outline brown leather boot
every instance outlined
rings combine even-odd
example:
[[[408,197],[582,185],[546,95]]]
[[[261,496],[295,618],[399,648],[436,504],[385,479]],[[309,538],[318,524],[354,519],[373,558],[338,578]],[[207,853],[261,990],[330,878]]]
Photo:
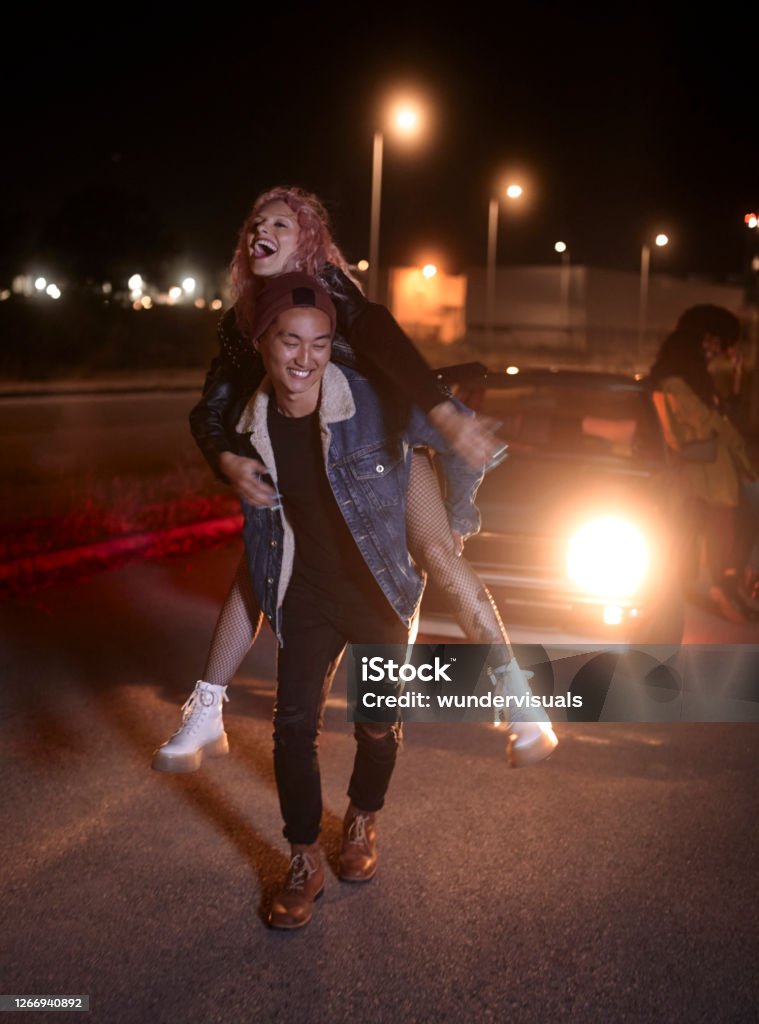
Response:
[[[310,845],[296,844],[291,845],[292,857],[289,867],[287,880],[284,887],[274,898],[269,919],[270,927],[282,929],[297,929],[309,923],[311,919],[313,902],[322,894],[324,887],[324,870],[319,842]]]
[[[376,833],[376,813],[364,812],[350,803],[344,819],[342,847],[340,855],[338,875],[341,880],[351,882],[365,882],[373,878],[377,868]]]

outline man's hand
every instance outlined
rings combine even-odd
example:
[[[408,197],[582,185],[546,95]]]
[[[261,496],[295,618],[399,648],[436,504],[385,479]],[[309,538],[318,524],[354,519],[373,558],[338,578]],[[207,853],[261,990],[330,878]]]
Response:
[[[489,417],[478,415],[468,415],[459,411],[451,401],[444,401],[433,407],[427,414],[430,422],[442,435],[449,445],[474,468],[483,467],[503,449],[504,443],[494,434],[501,424]]]
[[[280,504],[280,497],[272,486],[261,478],[269,473],[266,466],[256,459],[243,457],[227,451],[221,454],[219,458],[219,466],[221,470],[228,479],[233,489],[239,497],[257,507],[270,508],[278,508]]]

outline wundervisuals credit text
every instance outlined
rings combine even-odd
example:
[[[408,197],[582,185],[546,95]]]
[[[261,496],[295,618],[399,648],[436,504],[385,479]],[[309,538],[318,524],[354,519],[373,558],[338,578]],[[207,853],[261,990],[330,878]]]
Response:
[[[392,722],[401,717],[408,722],[466,722],[551,721],[584,722],[759,721],[759,645],[733,645],[571,646],[552,652],[539,645],[523,645],[511,651],[503,645],[445,644],[350,644],[348,655],[348,718],[361,722]]]

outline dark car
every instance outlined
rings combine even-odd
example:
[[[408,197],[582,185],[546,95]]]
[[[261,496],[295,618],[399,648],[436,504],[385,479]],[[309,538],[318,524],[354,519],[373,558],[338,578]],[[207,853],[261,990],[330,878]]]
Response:
[[[683,630],[683,601],[679,567],[682,527],[678,522],[674,471],[647,385],[629,377],[595,372],[528,370],[511,375],[492,373],[478,383],[461,386],[459,394],[471,407],[501,422],[499,433],[509,444],[507,460],[486,476],[477,498],[482,514],[482,531],[467,542],[465,554],[494,595],[507,627],[518,623],[596,637],[607,642],[678,643]],[[443,597],[429,586],[422,608],[422,631],[437,633],[450,617]]]

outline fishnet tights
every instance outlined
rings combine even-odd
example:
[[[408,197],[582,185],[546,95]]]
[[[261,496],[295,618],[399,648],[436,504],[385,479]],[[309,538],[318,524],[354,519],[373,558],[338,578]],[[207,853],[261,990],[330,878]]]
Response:
[[[204,681],[219,685],[228,685],[242,661],[257,637],[263,616],[252,588],[246,557],[244,553],[238,565],[235,576],[216,623],[203,675]]]
[[[413,451],[412,456],[406,520],[409,547],[412,557],[447,598],[450,610],[471,643],[504,644],[507,650],[502,653],[508,658],[512,656],[506,631],[492,596],[464,557],[456,555],[438,479],[426,451]]]
[[[492,596],[466,560],[456,555],[437,476],[425,451],[413,451],[412,456],[406,520],[409,549],[415,561],[448,599],[450,610],[470,642],[505,645],[504,659],[512,657],[507,635]],[[205,681],[219,685],[229,684],[242,661],[257,637],[263,617],[252,589],[246,558],[243,554],[215,627],[203,676]]]

